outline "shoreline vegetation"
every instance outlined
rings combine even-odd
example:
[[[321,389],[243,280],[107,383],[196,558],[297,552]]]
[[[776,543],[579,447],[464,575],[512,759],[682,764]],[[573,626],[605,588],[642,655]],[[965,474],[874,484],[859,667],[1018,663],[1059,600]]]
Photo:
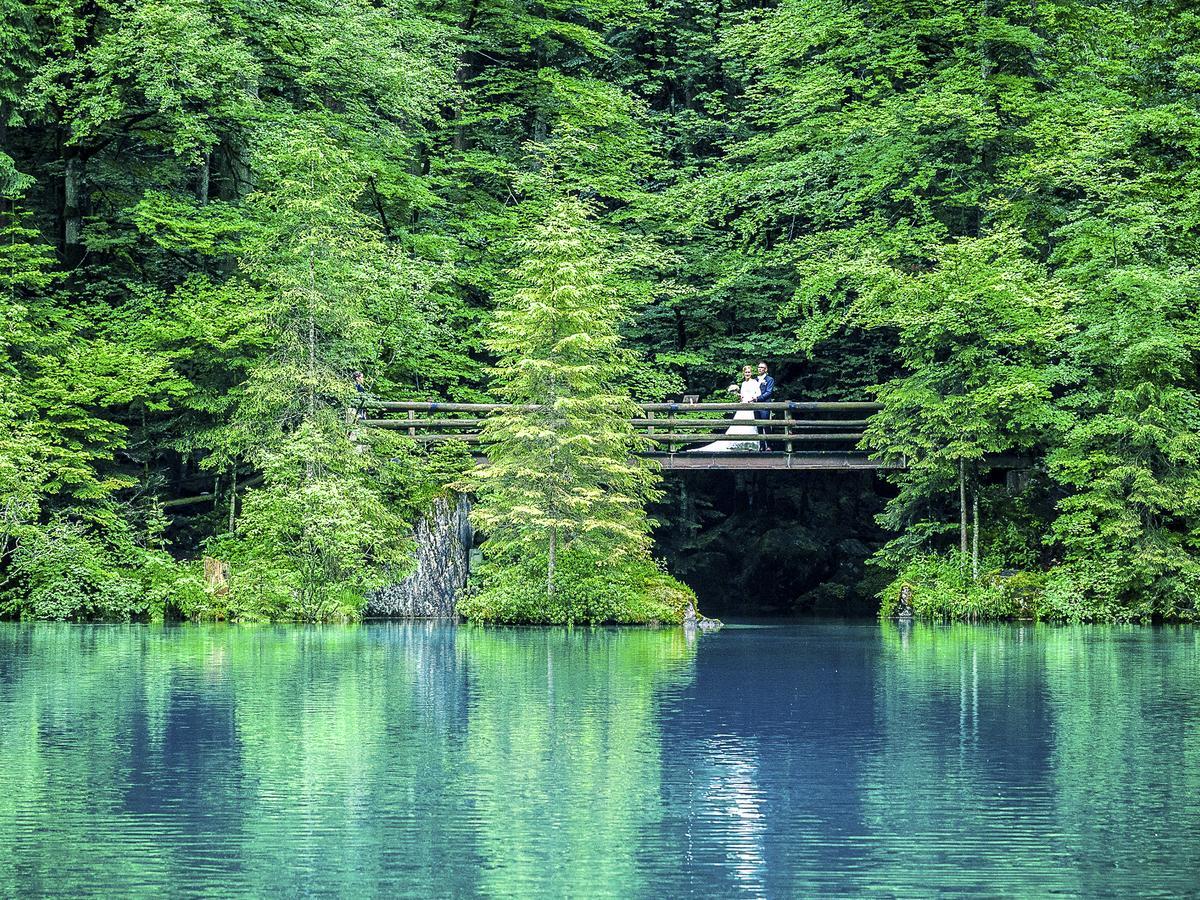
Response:
[[[461,608],[477,622],[675,622],[724,584],[749,585],[783,612],[861,608],[927,618],[1122,622],[1197,621],[1200,606],[1200,26],[1186,0],[947,0],[812,0],[463,4],[405,0],[289,6],[287,16],[254,1],[135,0],[77,5],[0,0],[0,612],[0,618],[38,620],[357,621],[366,595],[412,566],[412,525],[440,491],[471,491],[486,555]],[[781,400],[878,401],[860,448],[908,466],[882,474],[676,473],[661,482],[627,425],[634,402],[716,397],[741,365],[768,362]],[[462,443],[429,447],[345,416],[366,393],[379,399],[537,406],[482,425],[491,465],[477,474]],[[999,457],[1023,461],[1010,473],[988,468]]]

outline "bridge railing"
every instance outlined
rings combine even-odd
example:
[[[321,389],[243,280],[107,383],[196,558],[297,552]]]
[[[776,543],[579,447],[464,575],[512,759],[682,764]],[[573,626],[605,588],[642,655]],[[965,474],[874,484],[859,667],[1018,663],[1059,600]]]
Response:
[[[638,403],[642,415],[630,421],[636,432],[653,440],[663,453],[721,440],[740,442],[763,441],[773,448],[790,452],[832,445],[848,449],[862,438],[870,415],[882,407],[877,403],[844,401],[788,401],[767,403]],[[491,414],[513,408],[509,405],[404,401],[365,400],[351,409],[350,414],[364,426],[403,431],[416,442],[427,443],[455,440],[478,444],[484,420]],[[771,419],[732,421],[732,414],[740,410],[769,411]],[[758,426],[759,434],[722,435],[731,424]]]

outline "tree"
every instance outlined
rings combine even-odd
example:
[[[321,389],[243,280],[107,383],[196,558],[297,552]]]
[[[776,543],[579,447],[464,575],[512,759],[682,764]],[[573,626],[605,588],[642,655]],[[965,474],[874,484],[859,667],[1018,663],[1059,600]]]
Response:
[[[366,592],[402,575],[409,564],[408,519],[414,512],[389,491],[404,468],[360,451],[348,437],[323,430],[317,422],[306,421],[276,447],[261,454],[264,486],[248,491],[234,536],[213,541],[213,549],[229,560],[233,568],[224,616],[239,619],[297,619],[308,622],[347,621],[359,619]],[[402,457],[403,449],[392,447],[393,452]]]
[[[377,225],[354,206],[365,185],[351,159],[316,129],[282,129],[262,151],[259,189],[246,201],[255,226],[243,262],[247,302],[257,303],[269,350],[250,366],[246,382],[236,390],[236,406],[229,424],[212,432],[213,462],[244,455],[262,474],[263,485],[249,489],[235,534],[211,545],[242,568],[233,576],[233,616],[316,620],[356,618],[369,588],[404,570],[405,520],[413,511],[392,495],[392,477],[404,468],[390,463],[408,452],[387,435],[352,435],[344,414],[352,391],[349,373],[379,357],[379,335],[374,323],[382,320],[411,337],[408,353],[419,353],[421,327],[404,277],[401,251],[381,239]]]
[[[1047,610],[1057,618],[1113,620],[1196,619],[1200,574],[1200,323],[1195,300],[1200,287],[1195,197],[1200,185],[1200,110],[1195,99],[1195,55],[1200,44],[1194,21],[1173,4],[1135,6],[1111,18],[1099,36],[1111,60],[1096,78],[1094,56],[1079,47],[1077,68],[1051,118],[1060,136],[1053,167],[1046,166],[1058,192],[1076,201],[1046,222],[1054,243],[1050,262],[1077,299],[1070,311],[1078,327],[1065,349],[1075,376],[1062,402],[1070,424],[1048,456],[1049,470],[1064,492],[1049,535],[1058,561],[1051,575]],[[1084,79],[1104,85],[1084,92],[1079,82]]]
[[[351,369],[363,368],[380,396],[493,401],[485,370],[500,357],[497,385],[537,407],[520,426],[554,452],[556,473],[513,487],[506,501],[544,516],[496,515],[493,562],[538,551],[537,597],[582,610],[579,587],[606,548],[646,563],[643,500],[654,494],[651,474],[603,470],[629,453],[620,404],[723,385],[732,362],[767,356],[790,399],[884,399],[869,448],[909,459],[897,496],[864,478],[848,534],[787,513],[744,560],[749,576],[794,600],[803,587],[776,562],[802,546],[816,580],[833,557],[856,558],[841,582],[882,539],[866,515],[889,499],[889,578],[913,561],[934,561],[966,586],[989,582],[988,561],[1049,587],[1042,613],[1065,618],[1195,617],[1197,506],[1196,198],[1200,196],[1200,31],[1188,0],[765,0],[590,0],[586,5],[378,0],[288,4],[285,15],[258,0],[0,0],[0,493],[3,499],[0,569],[23,616],[34,580],[48,615],[145,615],[139,579],[111,591],[90,575],[70,582],[75,602],[53,606],[60,561],[89,558],[89,573],[191,557],[238,527],[239,496],[251,518],[233,538],[285,583],[309,561],[286,531],[292,492],[329,491],[339,508],[300,507],[371,534],[381,508],[407,518],[428,485],[409,447],[348,430],[340,412]],[[527,312],[572,287],[571,317],[597,303],[580,344],[533,356],[514,348],[550,325]],[[655,361],[621,377],[575,366],[620,331],[629,352]],[[980,459],[1013,451],[1035,462],[1035,477],[1001,487]],[[375,579],[381,546],[335,547],[343,536],[310,520],[330,559],[356,557]],[[746,503],[727,497],[730,520],[697,540],[761,531]],[[781,509],[814,508],[797,484],[774,484]],[[356,595],[364,588],[342,563],[321,571]],[[828,475],[812,497],[842,497],[843,475]],[[522,442],[492,423],[499,459]],[[339,448],[365,449],[354,465],[333,464]],[[979,579],[952,548],[983,561]]]
[[[880,521],[898,535],[877,557],[895,571],[930,549],[941,549],[936,537],[956,529],[944,512],[957,506],[958,545],[964,566],[971,547],[974,574],[978,576],[978,521],[973,541],[968,544],[969,519],[977,519],[979,482],[989,454],[1036,455],[1055,438],[1065,419],[1054,403],[1054,392],[1066,378],[1057,353],[1071,326],[1063,311],[1065,299],[1016,235],[1000,232],[978,239],[965,239],[944,249],[933,270],[913,277],[889,269],[862,274],[863,293],[854,312],[864,324],[894,334],[901,373],[877,389],[884,409],[873,418],[864,443],[883,458],[907,461],[907,470],[892,477],[900,489]]]
[[[605,234],[590,220],[588,206],[575,198],[554,201],[542,221],[531,224],[529,236],[517,244],[523,257],[498,305],[490,347],[499,357],[494,372],[497,394],[514,409],[488,419],[481,439],[490,464],[480,471],[476,523],[487,532],[487,550],[504,565],[524,558],[540,560],[548,601],[554,601],[559,555],[574,549],[603,555],[618,565],[623,558],[643,556],[648,548],[650,525],[643,506],[657,495],[653,465],[633,455],[642,445],[628,421],[637,411],[625,387],[629,356],[622,348],[619,328],[628,313],[614,287],[612,263],[605,259]]]

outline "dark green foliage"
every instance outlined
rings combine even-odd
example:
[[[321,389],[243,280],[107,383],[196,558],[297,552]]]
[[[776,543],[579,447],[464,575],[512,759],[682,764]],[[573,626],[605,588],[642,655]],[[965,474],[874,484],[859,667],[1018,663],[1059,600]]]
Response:
[[[468,465],[463,447],[430,457],[390,438],[361,434],[343,416],[357,368],[379,397],[498,400],[486,373],[536,358],[505,338],[515,297],[548,266],[555,241],[588,244],[579,280],[622,308],[576,330],[596,349],[629,348],[573,414],[591,429],[633,399],[714,393],[742,363],[769,360],[784,399],[880,399],[865,447],[910,464],[889,481],[843,485],[833,477],[777,484],[778,502],[751,506],[757,490],[706,485],[712,504],[666,508],[658,544],[696,578],[768,579],[777,609],[844,605],[883,582],[916,585],[926,614],[1122,620],[1195,619],[1200,580],[1200,397],[1197,393],[1200,185],[1200,19],[1183,0],[773,0],[767,3],[598,0],[581,5],[394,0],[322,3],[4,0],[0,31],[0,585],[6,615],[70,618],[351,618],[368,588],[402,569],[408,522]],[[648,565],[646,519],[628,513],[654,494],[644,473],[574,467],[568,480],[593,498],[560,521],[630,550],[632,585]],[[555,620],[622,619],[597,581],[556,606]],[[205,591],[197,559],[218,553],[230,567],[228,591]],[[495,497],[488,525],[504,546],[503,521],[521,518],[516,496]],[[497,568],[473,602],[523,590]],[[586,219],[543,215],[565,196],[588,210]],[[616,429],[595,458],[617,459],[629,435]],[[1022,469],[1009,478],[991,465],[1001,456]]]

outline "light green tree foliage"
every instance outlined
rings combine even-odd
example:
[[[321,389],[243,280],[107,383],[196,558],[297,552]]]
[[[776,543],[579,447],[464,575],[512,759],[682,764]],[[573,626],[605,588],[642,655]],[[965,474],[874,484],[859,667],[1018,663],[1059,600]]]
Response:
[[[50,249],[40,242],[36,231],[22,224],[19,211],[9,201],[9,210],[0,214],[0,288],[3,298],[0,323],[0,494],[3,498],[4,553],[15,527],[36,518],[39,501],[39,487],[45,477],[37,433],[27,420],[34,409],[22,388],[23,362],[36,338],[28,306],[30,299],[52,282]]]
[[[228,595],[208,601],[204,609],[188,610],[192,615],[250,620],[346,621],[358,619],[367,591],[403,574],[408,564],[407,509],[388,489],[389,483],[406,473],[403,468],[384,464],[383,472],[373,466],[371,457],[346,436],[322,430],[318,421],[305,420],[273,449],[256,454],[265,482],[247,492],[234,535],[214,542],[213,549],[230,562],[231,571]]]
[[[778,359],[796,352],[775,320],[782,308],[798,323],[801,349],[820,364],[837,366],[833,389],[861,391],[887,371],[869,351],[848,344],[846,314],[860,288],[858,264],[864,257],[911,274],[931,262],[945,241],[980,235],[999,158],[1027,116],[1022,101],[1036,84],[1038,38],[1028,24],[1028,5],[957,0],[934,5],[906,0],[785,0],[762,9],[749,8],[723,19],[717,49],[730,96],[708,96],[703,105],[733,119],[721,143],[723,152],[700,179],[684,178],[667,199],[686,234],[703,240],[700,294],[711,307],[699,317],[721,323],[724,310],[738,317],[725,342],[728,356],[748,351]],[[708,325],[702,320],[691,327],[700,336]]]
[[[0,556],[0,612],[46,618],[125,618],[163,608],[162,588],[178,577],[162,542],[163,516],[151,508],[133,517],[117,495],[133,483],[106,465],[125,437],[125,429],[104,413],[155,390],[149,384],[160,371],[126,346],[102,340],[87,340],[87,318],[56,309],[50,299],[54,283],[51,254],[14,201],[5,201],[0,216],[0,295],[3,299],[3,332],[0,336]]]
[[[19,522],[46,559],[68,560],[82,540],[99,567],[130,577],[142,552],[194,559],[213,538],[236,529],[242,493],[285,459],[307,471],[286,445],[306,425],[331,446],[349,438],[336,414],[351,369],[363,368],[375,393],[397,398],[487,400],[493,309],[509,296],[514,247],[533,233],[525,211],[546,201],[548,181],[588,202],[624,272],[606,283],[626,299],[625,347],[654,362],[626,379],[638,400],[722,386],[732,363],[766,356],[789,399],[863,399],[877,385],[886,404],[869,446],[913,463],[883,521],[897,539],[878,560],[926,586],[953,580],[948,609],[1035,612],[1078,619],[1195,616],[1195,241],[1200,39],[1193,9],[1182,0],[773,0],[769,2],[592,0],[585,4],[349,0],[341,3],[175,0],[4,0],[0,29],[0,184],[6,327],[0,376],[0,470],[7,530],[0,570],[17,614],[31,615],[29,577],[16,571]],[[868,554],[885,540],[871,522],[830,530],[788,514],[774,541],[754,541],[755,580],[780,571],[774,545],[810,546],[808,576],[790,570],[778,590],[821,576],[825,559]],[[394,458],[386,490],[394,511],[411,508],[431,487],[410,452],[384,451],[359,434],[365,469],[335,475],[347,490]],[[876,510],[891,494],[831,473],[808,495],[792,484],[773,487],[785,510],[854,493],[849,509]],[[680,511],[682,546],[714,559],[700,541],[762,533],[748,511],[700,533],[698,513]],[[997,452],[1031,459],[1035,476],[1003,487],[984,461]],[[1020,604],[984,602],[1003,568],[1023,571]],[[961,558],[964,507],[977,568]],[[41,569],[42,597],[51,598],[56,569]],[[150,600],[112,615],[157,615]]]
[[[235,535],[213,545],[233,563],[229,613],[237,617],[298,618],[311,621],[354,618],[364,600],[364,591],[403,571],[407,508],[395,502],[393,479],[406,469],[387,460],[407,452],[387,435],[354,433],[345,415],[353,390],[348,373],[369,363],[380,348],[374,322],[383,320],[412,337],[420,336],[410,283],[405,282],[401,251],[381,238],[376,224],[354,208],[363,186],[352,160],[317,131],[295,130],[275,132],[264,150],[259,187],[245,204],[254,227],[243,260],[244,276],[253,287],[245,296],[257,299],[270,350],[250,367],[229,427],[217,435],[224,456],[243,456],[262,474],[263,486],[249,489]]]
[[[249,2],[214,6],[185,0],[80,5],[47,0],[5,17],[0,77],[0,151],[30,178],[13,179],[0,164],[6,197],[35,180],[27,196],[36,213],[5,231],[10,261],[27,245],[43,256],[40,271],[64,270],[34,283],[26,265],[8,337],[14,390],[3,390],[5,411],[19,418],[2,469],[15,475],[28,545],[22,554],[10,529],[2,569],[12,591],[8,612],[27,615],[139,618],[164,614],[163,592],[137,576],[127,592],[101,590],[98,571],[126,578],[128,565],[193,583],[194,573],[157,566],[163,547],[188,556],[236,523],[237,496],[249,480],[279,473],[290,439],[304,420],[327,437],[315,455],[336,444],[353,456],[338,472],[345,534],[368,534],[378,515],[371,498],[408,517],[414,497],[429,493],[403,447],[381,451],[392,467],[348,442],[340,411],[351,368],[372,367],[378,383],[447,369],[463,359],[446,316],[447,298],[427,291],[444,250],[407,239],[416,209],[436,204],[413,157],[452,87],[452,52],[444,29],[406,3],[301,4],[282,16]],[[198,603],[189,589],[173,603],[206,614],[241,614],[227,596]],[[362,581],[375,579],[387,556],[370,536],[371,561]],[[200,497],[163,518],[158,499]],[[79,596],[78,612],[52,599],[58,577],[65,596]],[[142,602],[104,600],[141,592]],[[400,519],[388,533],[398,539],[407,529]],[[61,560],[59,568],[21,561]],[[306,269],[301,256],[311,249],[315,263]],[[374,485],[366,499],[352,486]],[[71,570],[70,558],[95,560]],[[323,185],[303,196],[314,176]]]
[[[1054,477],[1072,492],[1061,501],[1051,534],[1064,556],[1056,570],[1050,594],[1052,614],[1074,619],[1147,620],[1153,616],[1194,617],[1200,582],[1200,402],[1196,387],[1200,329],[1195,300],[1200,283],[1194,271],[1161,272],[1134,264],[1112,278],[1085,315],[1096,316],[1072,347],[1095,364],[1088,383],[1069,398],[1074,420],[1062,443],[1051,451],[1049,460]]]
[[[580,200],[564,197],[554,202],[517,247],[523,256],[498,307],[490,346],[498,357],[495,373],[498,396],[515,408],[487,420],[482,439],[490,463],[478,473],[479,502],[474,519],[487,536],[485,548],[492,560],[494,584],[464,610],[468,617],[554,621],[628,619],[621,602],[636,603],[642,598],[616,596],[608,605],[595,603],[586,592],[581,606],[573,588],[560,583],[618,573],[625,569],[652,569],[648,556],[650,523],[643,506],[656,496],[657,473],[651,462],[634,455],[645,446],[628,421],[638,413],[624,383],[632,357],[621,345],[619,326],[627,315],[626,299],[615,288],[616,273],[605,251],[609,243]],[[515,590],[506,568],[527,577],[537,574],[545,592],[535,609],[505,609],[505,593]],[[619,594],[630,587],[614,576],[607,592]],[[677,617],[679,611],[654,610],[655,617]]]
[[[748,12],[726,29],[720,46],[728,68],[745,87],[742,118],[747,128],[728,139],[726,159],[700,180],[679,190],[698,225],[729,221],[723,277],[741,293],[764,295],[797,327],[798,345],[816,366],[835,368],[832,395],[855,388],[859,398],[875,383],[885,409],[874,421],[865,444],[882,456],[909,465],[892,479],[900,489],[879,521],[896,536],[875,558],[894,574],[952,547],[963,556],[955,564],[970,568],[980,535],[968,533],[980,498],[985,523],[1001,498],[986,487],[985,457],[1001,452],[1039,456],[1060,425],[1053,392],[1065,379],[1057,355],[1070,327],[1064,308],[1070,292],[1052,281],[1039,248],[1015,225],[1006,179],[1031,144],[1025,130],[1035,115],[1037,85],[1054,67],[1029,4],[954,2],[935,7],[903,0],[867,4],[848,0],[786,0],[763,12]],[[1027,562],[1022,550],[985,540],[980,551],[994,567]],[[931,590],[948,598],[954,591],[938,582]]]
[[[1056,2],[862,3],[849,0],[788,0],[742,16],[722,36],[725,69],[745,88],[734,109],[745,127],[726,140],[725,158],[677,190],[690,232],[730,248],[717,282],[768,297],[798,324],[799,345],[814,361],[843,369],[833,384],[843,389],[875,372],[886,408],[871,431],[870,448],[905,456],[911,466],[882,523],[901,534],[877,559],[895,574],[911,563],[926,574],[947,569],[925,553],[981,555],[984,582],[1001,567],[1056,571],[1040,611],[1075,619],[1193,615],[1192,508],[1194,322],[1182,298],[1194,291],[1194,218],[1196,37],[1194,20],[1177,4]],[[979,462],[989,454],[1014,451],[1050,472],[1013,498]],[[961,592],[935,579],[925,585],[949,599]],[[873,354],[888,342],[898,351],[889,363]],[[998,601],[991,614],[1011,614],[1016,608]],[[972,592],[989,587],[972,576]],[[973,530],[977,498],[982,524]]]
[[[415,228],[424,240],[437,240],[454,253],[455,265],[445,274],[466,302],[460,325],[480,358],[488,356],[483,344],[496,294],[506,284],[510,255],[496,250],[523,236],[525,225],[519,202],[543,196],[526,175],[542,171],[556,146],[564,150],[553,161],[560,186],[599,202],[594,212],[604,221],[627,222],[640,214],[646,175],[658,166],[647,124],[645,105],[624,78],[625,55],[616,42],[632,39],[640,27],[650,27],[652,14],[644,0],[591,0],[584,4],[535,3],[528,0],[479,1],[427,7],[429,15],[456,34],[455,75],[458,91],[429,158],[430,180],[441,202],[421,214]]]
[[[382,240],[377,224],[355,208],[365,183],[353,160],[317,128],[292,127],[263,135],[259,188],[246,201],[254,230],[241,259],[243,273],[253,287],[246,298],[260,297],[260,314],[269,333],[269,352],[258,361],[246,382],[234,425],[264,447],[278,443],[282,432],[346,403],[354,392],[348,373],[368,363],[379,351],[374,319],[385,319],[411,336],[420,334],[411,285],[404,280],[402,251]]]

